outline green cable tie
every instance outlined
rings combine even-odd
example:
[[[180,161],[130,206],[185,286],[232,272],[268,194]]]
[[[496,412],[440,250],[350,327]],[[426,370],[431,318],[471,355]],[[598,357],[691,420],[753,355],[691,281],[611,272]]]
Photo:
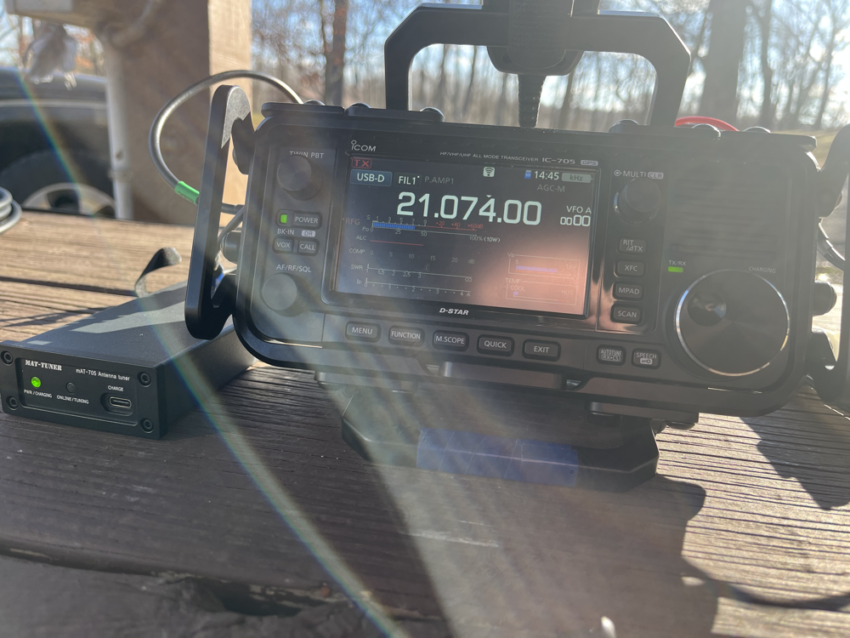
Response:
[[[194,204],[198,204],[199,195],[199,191],[190,186],[184,182],[181,181],[175,186],[174,190],[177,195],[189,201]]]

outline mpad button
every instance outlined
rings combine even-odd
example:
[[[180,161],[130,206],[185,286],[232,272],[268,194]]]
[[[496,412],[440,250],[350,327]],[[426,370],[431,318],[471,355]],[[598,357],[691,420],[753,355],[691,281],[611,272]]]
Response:
[[[610,365],[624,365],[626,354],[623,348],[608,346],[600,346],[597,351],[597,359],[599,363]]]
[[[628,262],[622,261],[617,263],[616,268],[616,275],[624,277],[642,277],[645,273],[645,264],[641,262]]]
[[[555,361],[560,358],[560,345],[554,342],[536,341],[525,341],[523,348],[523,354],[525,358],[542,360]]]
[[[514,344],[514,339],[503,337],[484,335],[478,338],[478,352],[485,354],[492,354],[506,356],[513,354]]]
[[[642,299],[644,293],[642,285],[633,283],[617,282],[614,287],[613,293],[615,298],[621,300],[638,300]]]
[[[346,338],[350,340],[354,340],[374,342],[377,341],[380,335],[380,328],[377,324],[354,322],[349,322],[346,327]]]
[[[438,331],[434,333],[433,340],[434,347],[442,349],[461,350],[466,350],[468,346],[468,335],[464,333],[444,331]]]
[[[422,330],[418,328],[400,327],[394,326],[389,329],[388,338],[391,344],[406,346],[420,346],[424,340],[424,335]]]

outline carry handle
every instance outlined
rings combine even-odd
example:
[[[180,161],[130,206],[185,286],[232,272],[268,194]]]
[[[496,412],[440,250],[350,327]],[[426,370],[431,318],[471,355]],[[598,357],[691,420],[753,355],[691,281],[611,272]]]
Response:
[[[572,52],[590,51],[636,54],[648,60],[656,70],[657,79],[649,119],[651,125],[675,126],[690,68],[690,52],[670,24],[661,17],[613,12],[603,12],[598,15],[574,15],[564,21],[562,38]],[[478,6],[424,4],[415,8],[387,39],[384,52],[385,56],[386,104],[388,109],[407,110],[409,106],[409,71],[417,52],[433,44],[446,44],[503,47],[509,46],[509,14]],[[536,74],[561,75],[572,71],[567,63],[560,68],[538,70]]]

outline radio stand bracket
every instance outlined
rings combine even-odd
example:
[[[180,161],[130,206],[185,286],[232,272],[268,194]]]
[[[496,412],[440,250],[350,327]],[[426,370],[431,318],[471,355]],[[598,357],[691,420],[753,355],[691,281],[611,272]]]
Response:
[[[342,418],[342,438],[365,459],[381,464],[405,466],[489,478],[497,478],[532,483],[612,491],[626,491],[654,476],[659,457],[651,419],[609,415],[596,415],[586,410],[581,402],[558,397],[522,394],[481,389],[438,387],[411,394],[372,388],[358,388],[349,401]]]

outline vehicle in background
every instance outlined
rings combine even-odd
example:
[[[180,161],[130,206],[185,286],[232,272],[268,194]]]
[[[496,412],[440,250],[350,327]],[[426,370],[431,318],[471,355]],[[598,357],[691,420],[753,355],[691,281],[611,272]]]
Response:
[[[60,74],[52,82],[35,84],[26,80],[20,70],[0,67],[0,187],[7,189],[24,208],[58,211],[92,216],[115,217],[115,207],[109,169],[110,164],[105,79],[93,76],[77,76],[77,85],[69,88]]]

